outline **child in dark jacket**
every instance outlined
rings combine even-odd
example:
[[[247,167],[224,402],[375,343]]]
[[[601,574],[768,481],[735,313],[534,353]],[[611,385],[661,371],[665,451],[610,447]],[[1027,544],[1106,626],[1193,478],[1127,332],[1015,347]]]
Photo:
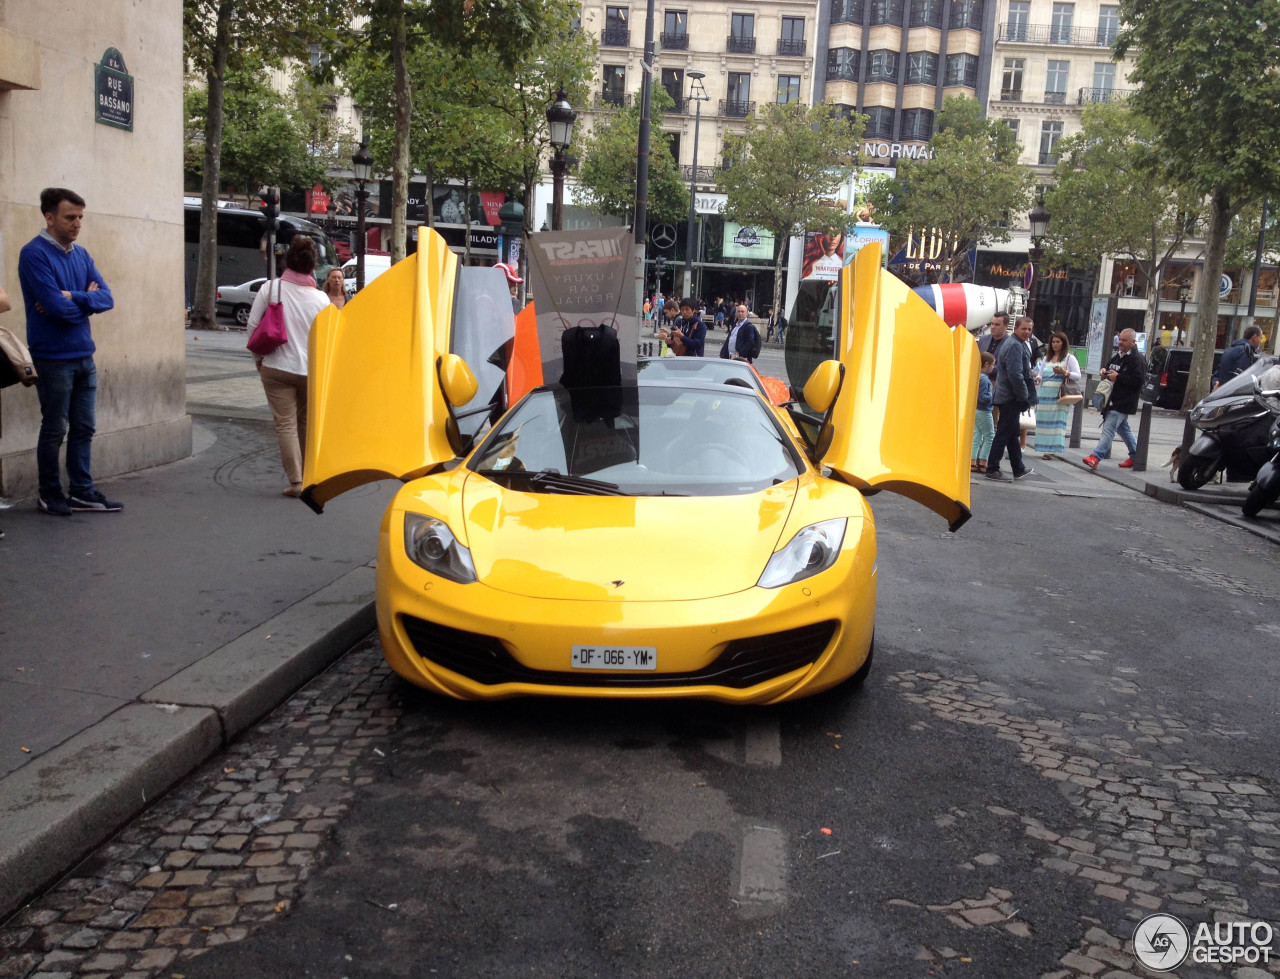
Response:
[[[981,370],[978,390],[971,458],[971,470],[977,472],[985,472],[988,458],[994,437],[993,404],[993,389],[990,377],[996,362],[994,355],[984,351],[981,355]]]

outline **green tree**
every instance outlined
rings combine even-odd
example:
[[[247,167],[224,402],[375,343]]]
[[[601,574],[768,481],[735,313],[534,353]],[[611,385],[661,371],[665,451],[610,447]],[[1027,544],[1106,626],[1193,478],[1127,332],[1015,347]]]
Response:
[[[1155,134],[1150,121],[1120,104],[1096,104],[1085,109],[1080,132],[1062,141],[1052,187],[1046,192],[1045,205],[1052,216],[1046,239],[1048,261],[1057,264],[1069,264],[1081,268],[1095,268],[1108,253],[1135,263],[1151,287],[1148,291],[1148,306],[1144,325],[1150,349],[1159,298],[1155,284],[1175,254],[1181,251],[1202,202],[1200,196],[1167,182],[1151,149]]]
[[[928,145],[931,158],[900,158],[895,178],[874,183],[867,197],[878,222],[898,238],[933,228],[954,246],[944,257],[946,277],[950,280],[967,260],[967,248],[1011,240],[1008,217],[1029,208],[1034,177],[1032,171],[1018,162],[1019,150],[1016,135],[1003,121],[982,117],[980,103],[964,96],[947,97]]]
[[[860,166],[865,117],[857,115],[846,117],[837,114],[830,105],[820,104],[807,108],[798,102],[784,105],[766,104],[762,113],[749,116],[743,133],[730,133],[726,139],[726,157],[732,164],[718,175],[718,188],[728,196],[724,212],[725,219],[771,231],[776,244],[773,309],[783,310],[782,269],[791,236],[830,226],[832,212],[830,201],[835,189],[846,184]]]
[[[579,197],[587,208],[599,214],[617,216],[630,223],[635,207],[637,181],[640,108],[638,104],[609,113],[604,122],[597,122],[586,142],[579,167]],[[663,113],[675,104],[662,86],[653,86],[651,98],[651,132],[658,135],[650,144],[648,195],[648,219],[660,223],[679,221],[688,206],[688,189],[681,180],[679,168],[670,151],[670,146],[660,133]]]
[[[1131,80],[1142,86],[1130,100],[1134,110],[1154,123],[1155,149],[1169,181],[1183,185],[1208,201],[1205,266],[1199,289],[1195,348],[1183,408],[1188,409],[1209,392],[1217,325],[1218,287],[1232,219],[1245,207],[1269,196],[1280,197],[1280,128],[1274,123],[1280,115],[1280,0],[1211,3],[1200,0],[1121,0],[1119,15],[1124,25],[1116,41],[1117,55],[1136,51]]]

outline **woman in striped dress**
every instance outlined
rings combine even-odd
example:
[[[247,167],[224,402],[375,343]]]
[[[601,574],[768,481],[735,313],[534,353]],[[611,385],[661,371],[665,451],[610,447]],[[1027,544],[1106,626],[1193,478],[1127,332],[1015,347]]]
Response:
[[[1081,370],[1077,360],[1070,351],[1068,337],[1063,331],[1052,332],[1044,357],[1036,365],[1038,393],[1034,442],[1035,450],[1042,453],[1042,459],[1050,459],[1052,454],[1065,452],[1067,427],[1072,406],[1058,404],[1061,386],[1066,376],[1080,382]]]

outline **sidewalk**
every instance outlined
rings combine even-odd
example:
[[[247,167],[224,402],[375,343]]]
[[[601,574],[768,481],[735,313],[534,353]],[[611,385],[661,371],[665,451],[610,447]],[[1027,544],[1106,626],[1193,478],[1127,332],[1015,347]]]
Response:
[[[0,513],[0,693],[0,918],[61,874],[86,852],[372,630],[376,531],[393,485],[371,485],[336,499],[321,517],[281,493],[285,481],[261,384],[244,348],[245,333],[187,332],[188,407],[195,420],[194,455],[186,460],[104,481],[105,493],[125,503],[125,512],[55,518],[38,512],[29,498]]]

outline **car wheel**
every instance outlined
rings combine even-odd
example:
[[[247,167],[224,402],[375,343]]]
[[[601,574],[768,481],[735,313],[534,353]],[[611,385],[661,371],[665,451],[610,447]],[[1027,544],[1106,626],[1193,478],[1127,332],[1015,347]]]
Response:
[[[870,674],[873,662],[874,652],[874,633],[872,639],[867,656],[862,666],[850,676],[846,683],[849,689],[855,689],[859,688],[863,685]]]
[[[251,307],[244,304],[237,304],[233,310],[233,315],[237,324],[241,326],[246,326],[249,318]]]
[[[1255,481],[1250,487],[1245,501],[1242,506],[1244,516],[1251,518],[1258,516],[1262,509],[1271,505],[1276,501],[1277,496],[1275,492],[1264,488]]]
[[[1221,466],[1221,456],[1208,456],[1189,453],[1179,467],[1177,476],[1179,484],[1185,489],[1193,490],[1202,487],[1213,477]]]

